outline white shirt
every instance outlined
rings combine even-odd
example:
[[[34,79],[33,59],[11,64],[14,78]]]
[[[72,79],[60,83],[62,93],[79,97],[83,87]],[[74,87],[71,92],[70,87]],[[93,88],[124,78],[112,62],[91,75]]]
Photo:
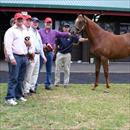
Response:
[[[14,59],[13,53],[16,54],[22,55],[26,55],[27,53],[27,48],[24,42],[24,38],[29,35],[28,34],[28,33],[24,26],[21,27],[21,28],[16,25],[13,26],[6,31],[4,38],[4,43],[6,52],[10,60]]]
[[[43,50],[43,46],[41,38],[39,33],[37,29],[30,28],[32,29],[32,38],[33,44],[35,47],[35,52],[40,53],[40,54],[42,57],[43,58],[45,56]]]

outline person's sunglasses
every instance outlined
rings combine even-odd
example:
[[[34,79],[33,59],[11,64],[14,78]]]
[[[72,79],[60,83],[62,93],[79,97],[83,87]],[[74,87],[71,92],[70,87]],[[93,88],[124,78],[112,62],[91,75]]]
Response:
[[[46,22],[48,23],[52,23],[51,20],[50,22]]]

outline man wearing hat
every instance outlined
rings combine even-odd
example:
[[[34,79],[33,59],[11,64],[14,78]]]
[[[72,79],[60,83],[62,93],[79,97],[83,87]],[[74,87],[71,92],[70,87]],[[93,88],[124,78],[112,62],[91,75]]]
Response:
[[[40,62],[40,54],[41,56],[43,61],[46,63],[46,58],[43,51],[43,46],[41,38],[39,33],[37,29],[39,25],[39,19],[36,17],[34,17],[30,20],[32,20],[31,27],[31,35],[33,43],[35,50],[35,56],[33,62],[30,61],[30,64],[28,66],[30,67],[28,68],[29,70],[28,74],[27,72],[28,78],[25,78],[24,95],[25,97],[26,95],[26,97],[30,95],[30,93],[36,93],[36,89],[35,84],[36,84],[39,72]]]
[[[75,35],[71,35],[67,37],[62,37],[57,39],[57,51],[55,65],[56,65],[55,68],[55,82],[54,84],[55,86],[59,86],[60,82],[60,72],[63,66],[64,70],[63,68],[64,72],[64,87],[68,87],[70,75],[70,71],[71,59],[71,55],[73,44],[73,43],[77,43],[78,41],[81,42],[85,41],[85,39],[83,38],[79,38],[79,37]],[[64,23],[62,29],[63,32],[69,32],[70,30],[70,25],[68,23]]]
[[[35,41],[34,37],[35,39],[34,31],[31,26],[33,22],[32,23],[32,19],[31,15],[27,14],[28,15],[24,15],[24,24],[26,29],[28,33],[28,36],[31,42],[32,48],[31,50],[29,46],[28,52],[29,56],[29,62],[28,62],[25,76],[23,84],[23,92],[25,97],[30,96],[31,94],[30,92],[33,85],[33,88],[34,88],[34,87],[33,83],[34,85],[35,80],[36,80],[38,79],[34,76],[35,77],[31,77],[34,75],[34,66],[36,65],[35,62],[36,61],[35,56],[36,55],[35,52]],[[33,20],[35,19],[35,21],[40,21],[35,18]],[[39,22],[35,22],[37,23]]]
[[[27,52],[27,48],[25,44],[25,40],[24,39],[28,34],[26,30],[23,25],[23,15],[20,13],[16,13],[14,17],[15,24],[7,30],[4,36],[4,43],[6,51],[8,57],[9,75],[9,80],[8,85],[7,96],[5,97],[6,101],[7,104],[12,105],[17,105],[17,103],[16,99],[18,99],[22,101],[27,101],[25,100],[27,99],[23,98],[22,91],[22,84],[24,79],[24,75],[26,70],[27,56],[26,58]]]
[[[40,29],[39,32],[42,40],[44,52],[45,52],[45,55],[47,59],[46,66],[46,75],[44,85],[45,83],[45,89],[50,90],[52,85],[51,86],[52,82],[52,76],[51,78],[52,74],[52,70],[53,58],[55,46],[55,42],[56,38],[63,37],[65,37],[69,35],[69,33],[67,32],[63,32],[57,31],[52,29],[52,24],[53,22],[51,18],[50,17],[46,17],[48,18],[45,18],[44,22],[45,26],[45,28]]]

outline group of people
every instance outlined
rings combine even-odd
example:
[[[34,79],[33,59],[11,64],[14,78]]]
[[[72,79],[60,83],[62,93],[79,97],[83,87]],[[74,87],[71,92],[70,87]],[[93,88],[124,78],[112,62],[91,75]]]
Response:
[[[64,68],[64,87],[67,87],[69,83],[70,72],[71,54],[73,43],[74,42],[82,42],[86,40],[85,38],[80,38],[80,37],[76,35],[72,35],[70,32],[70,26],[68,23],[64,23],[62,30],[63,31],[53,30],[52,28],[53,20],[49,17],[48,17],[43,20],[45,27],[38,30],[39,24],[39,19],[36,17],[31,17],[31,15],[27,14],[28,15],[24,15],[21,13],[16,13],[11,23],[11,27],[6,31],[4,38],[4,44],[5,56],[7,63],[8,61],[9,73],[9,77],[8,84],[7,95],[5,98],[5,102],[10,105],[17,105],[17,100],[19,100],[25,102],[27,101],[27,97],[33,95],[31,94],[36,93],[38,82],[38,76],[43,64],[45,63],[46,69],[46,74],[44,84],[46,90],[51,90],[53,86],[52,85],[52,71],[53,59],[55,50],[57,50],[55,65],[56,65],[55,70],[55,79],[54,86],[59,86],[60,82],[60,71],[63,66]]]

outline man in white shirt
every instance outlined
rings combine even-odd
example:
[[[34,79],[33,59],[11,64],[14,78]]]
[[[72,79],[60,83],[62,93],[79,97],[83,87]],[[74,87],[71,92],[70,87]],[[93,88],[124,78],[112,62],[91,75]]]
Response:
[[[35,52],[35,56],[33,61],[30,61],[30,62],[27,67],[27,70],[26,75],[24,81],[24,96],[26,97],[30,96],[30,93],[36,93],[36,89],[35,84],[36,84],[39,72],[40,60],[40,54],[43,59],[45,63],[46,62],[46,58],[43,51],[43,47],[40,35],[37,29],[39,25],[39,19],[35,17],[31,19],[33,20],[32,21],[30,30],[30,34],[32,39]]]
[[[27,36],[28,36],[28,34],[24,26],[23,25],[23,15],[20,13],[16,13],[14,17],[15,23],[12,27],[7,30],[4,37],[4,41],[5,49],[7,54],[6,54],[8,58],[9,74],[9,80],[8,85],[7,96],[5,97],[6,101],[7,104],[11,105],[15,105],[17,104],[16,99],[18,99],[22,101],[27,101],[25,100],[27,99],[23,98],[22,91],[22,86],[24,78],[24,75],[26,71],[27,57],[27,46],[26,46],[24,38]],[[31,49],[31,46],[30,47]]]

